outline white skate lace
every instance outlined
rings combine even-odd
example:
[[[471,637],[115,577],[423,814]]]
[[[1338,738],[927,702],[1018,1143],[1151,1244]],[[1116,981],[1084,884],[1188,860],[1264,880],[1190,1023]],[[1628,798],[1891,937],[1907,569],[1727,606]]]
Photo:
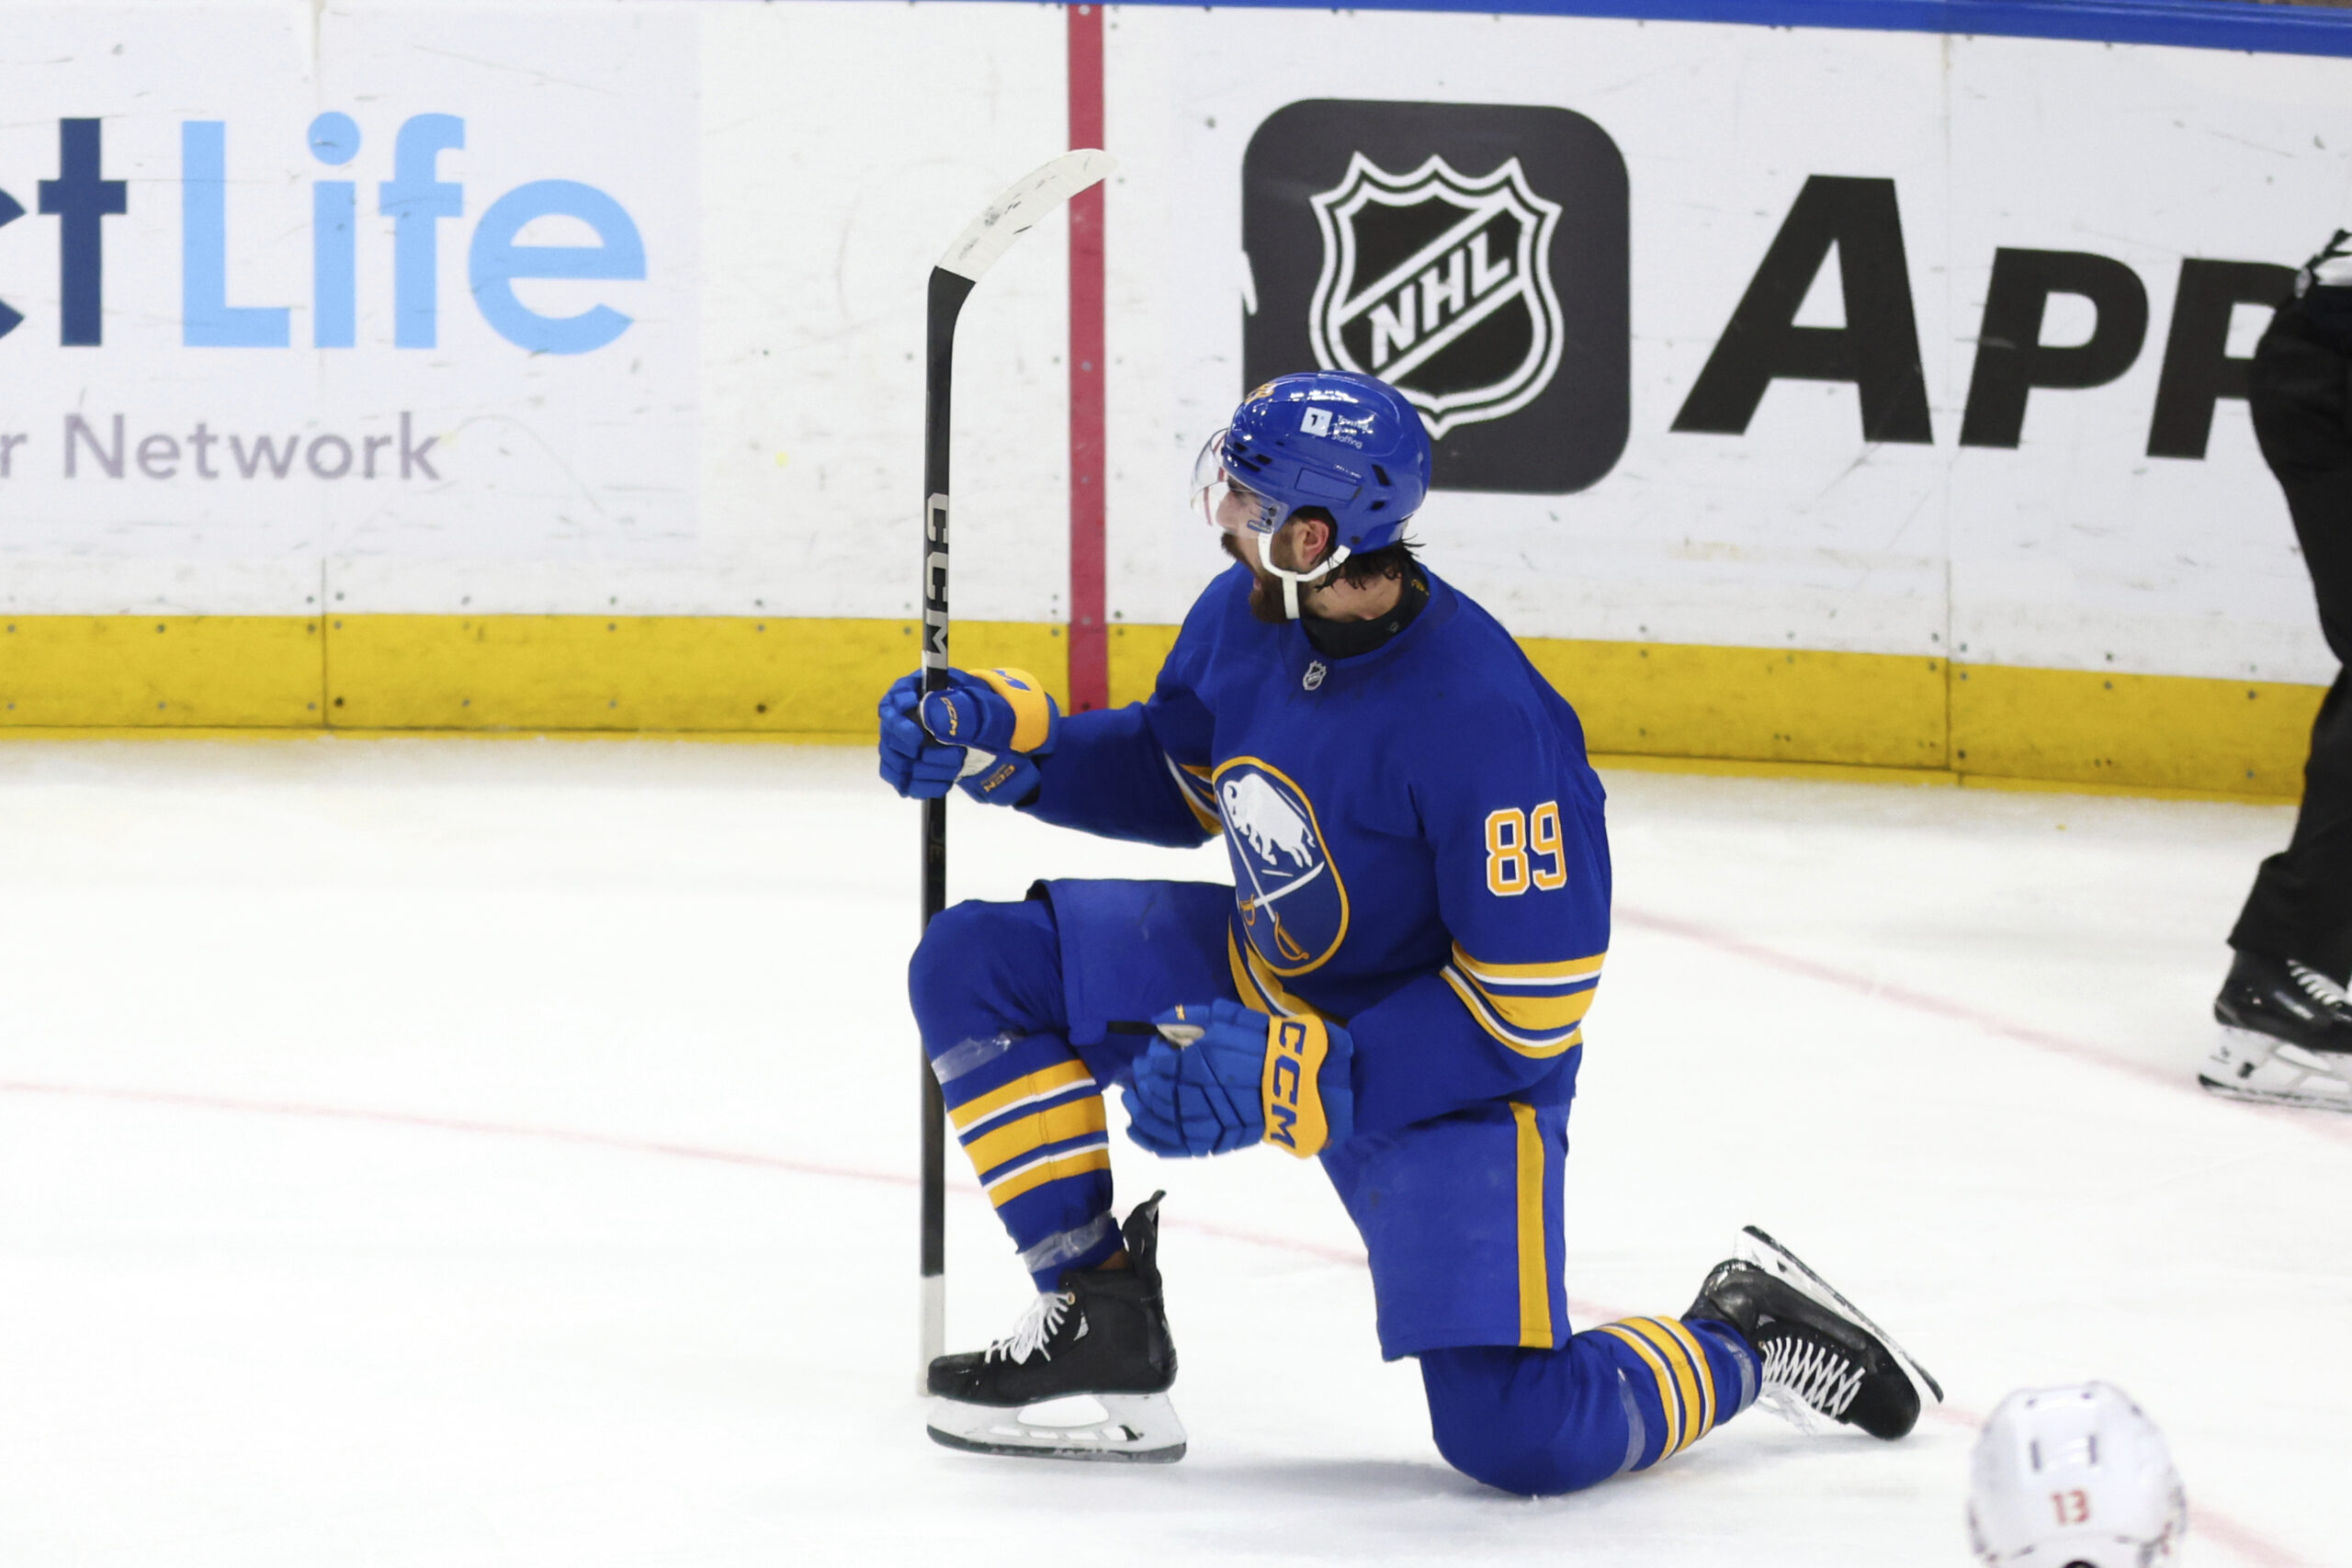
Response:
[[[1865,1370],[1830,1347],[1783,1334],[1763,1344],[1763,1369],[1759,1400],[1790,1422],[1808,1430],[1820,1428],[1822,1416],[1834,1420],[1842,1416],[1859,1393]]]
[[[1050,1360],[1050,1352],[1044,1349],[1047,1342],[1057,1330],[1075,1297],[1069,1292],[1047,1292],[1037,1295],[1010,1336],[990,1342],[983,1356],[983,1362],[1001,1359],[1023,1365],[1033,1353]]]
[[[2346,991],[2326,976],[2300,963],[2290,961],[2287,965],[2290,975],[2300,987],[2325,1009],[2339,1013],[2352,1013],[2352,998],[2347,998]]]

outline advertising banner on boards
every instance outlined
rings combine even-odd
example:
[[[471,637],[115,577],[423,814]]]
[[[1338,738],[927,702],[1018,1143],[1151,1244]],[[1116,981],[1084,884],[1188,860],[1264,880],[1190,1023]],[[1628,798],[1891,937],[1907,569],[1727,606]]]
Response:
[[[12,553],[211,559],[352,552],[414,557],[674,558],[691,551],[697,529],[698,53],[692,18],[604,6],[548,7],[11,6],[0,131],[0,547]]]
[[[1246,389],[1280,370],[1323,365],[1394,376],[1421,407],[1437,451],[1437,492],[1419,524],[1436,561],[1526,637],[1818,649],[2040,666],[2307,682],[2331,671],[2283,506],[2253,440],[2244,400],[2248,355],[2298,263],[2345,220],[2352,61],[2058,40],[1561,17],[1151,9],[1120,13],[1110,123],[1166,139],[1129,164],[1127,186],[1168,186],[1159,211],[1113,209],[1113,265],[1136,268],[1134,294],[1170,301],[1165,401],[1130,403],[1170,423],[1169,451],[1191,451]],[[1179,557],[1138,536],[1125,553],[1130,617],[1174,618]],[[1159,104],[1151,76],[1186,84],[1163,113],[1122,121],[1119,91]]]
[[[1104,617],[1116,626],[1170,627],[1222,558],[1182,506],[1190,460],[1250,386],[1283,368],[1352,365],[1396,379],[1435,436],[1439,488],[1417,527],[1434,565],[1527,638],[1804,650],[2028,667],[2311,683],[2332,672],[2290,531],[2245,417],[2245,365],[2290,266],[2351,213],[2352,60],[2194,47],[1584,17],[1114,6],[1101,27],[1103,140],[1123,163],[1104,194]],[[1016,4],[578,0],[99,6],[16,2],[0,82],[0,589],[12,614],[387,612],[786,615],[883,621],[911,611],[922,276],[979,202],[1068,141],[1072,86],[1063,12]],[[977,622],[1057,626],[1072,603],[1069,257],[1058,219],[1022,246],[966,318],[958,351],[959,613]]]

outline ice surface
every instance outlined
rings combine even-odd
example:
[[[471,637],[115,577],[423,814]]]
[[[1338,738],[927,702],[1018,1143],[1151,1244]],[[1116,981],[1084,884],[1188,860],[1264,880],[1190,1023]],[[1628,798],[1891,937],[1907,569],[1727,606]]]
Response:
[[[1746,1221],[1781,1235],[1896,1333],[1946,1382],[1952,1407],[1903,1445],[1804,1438],[1758,1412],[1656,1472],[1550,1503],[1504,1498],[1452,1474],[1430,1449],[1413,1365],[1379,1363],[1360,1249],[1317,1173],[1267,1153],[1169,1165],[1118,1145],[1124,1196],[1168,1187],[1166,1251],[1192,1457],[1148,1472],[966,1458],[926,1442],[912,1387],[916,1049],[899,983],[916,923],[916,821],[854,752],[650,742],[317,741],[0,744],[0,1562],[10,1568],[726,1568],[799,1562],[1422,1562],[1959,1567],[1968,1422],[2014,1385],[2107,1377],[2138,1396],[2171,1436],[2196,1511],[2189,1563],[2342,1563],[2352,1367],[2334,1344],[2352,1314],[2352,1120],[2212,1101],[2193,1088],[2228,927],[2254,866],[2289,830],[2281,809],[1624,773],[1611,775],[1620,919],[1572,1130],[1569,1285],[1579,1316],[1677,1310]],[[956,895],[1015,898],[1040,874],[1223,875],[1221,858],[1088,841],[958,802],[952,851]],[[962,1171],[951,1197],[951,1341],[970,1344],[1010,1325],[1026,1286]]]

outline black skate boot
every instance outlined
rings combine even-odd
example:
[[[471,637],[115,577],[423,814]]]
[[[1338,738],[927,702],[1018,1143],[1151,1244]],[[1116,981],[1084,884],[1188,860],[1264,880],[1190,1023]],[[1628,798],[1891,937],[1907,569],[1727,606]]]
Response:
[[[1158,1209],[1163,1193],[1156,1193],[1132,1212],[1122,1230],[1130,1269],[1064,1273],[1056,1292],[1039,1295],[1012,1334],[982,1350],[942,1356],[930,1363],[929,1390],[935,1398],[928,1430],[938,1443],[967,1451],[1080,1460],[1171,1462],[1184,1456],[1187,1437],[1165,1393],[1174,1380],[1178,1364],[1165,1314],[1156,1256]],[[1031,1409],[1062,1401],[1091,1407],[1078,1414]]]
[[[1763,1364],[1758,1401],[1805,1430],[1823,1429],[1825,1417],[1891,1441],[1907,1435],[1918,1418],[1924,1396],[1941,1402],[1941,1388],[1915,1360],[1843,1296],[1764,1232],[1751,1226],[1744,1228],[1736,1257],[1713,1269],[1685,1317],[1726,1323],[1748,1341]]]
[[[2330,977],[2298,961],[2239,952],[2214,1004],[2214,1016],[2222,1028],[2222,1041],[2199,1074],[2199,1082],[2209,1090],[2233,1098],[2352,1111],[2352,1002]]]

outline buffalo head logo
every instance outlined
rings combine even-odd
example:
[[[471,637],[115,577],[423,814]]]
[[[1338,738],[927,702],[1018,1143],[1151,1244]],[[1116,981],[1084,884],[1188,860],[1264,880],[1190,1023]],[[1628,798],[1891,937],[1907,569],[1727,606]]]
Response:
[[[1295,975],[1320,965],[1336,951],[1347,926],[1347,898],[1306,795],[1291,778],[1255,758],[1238,758],[1219,765],[1215,788],[1236,878],[1236,901],[1244,936],[1264,962],[1283,975]]]

